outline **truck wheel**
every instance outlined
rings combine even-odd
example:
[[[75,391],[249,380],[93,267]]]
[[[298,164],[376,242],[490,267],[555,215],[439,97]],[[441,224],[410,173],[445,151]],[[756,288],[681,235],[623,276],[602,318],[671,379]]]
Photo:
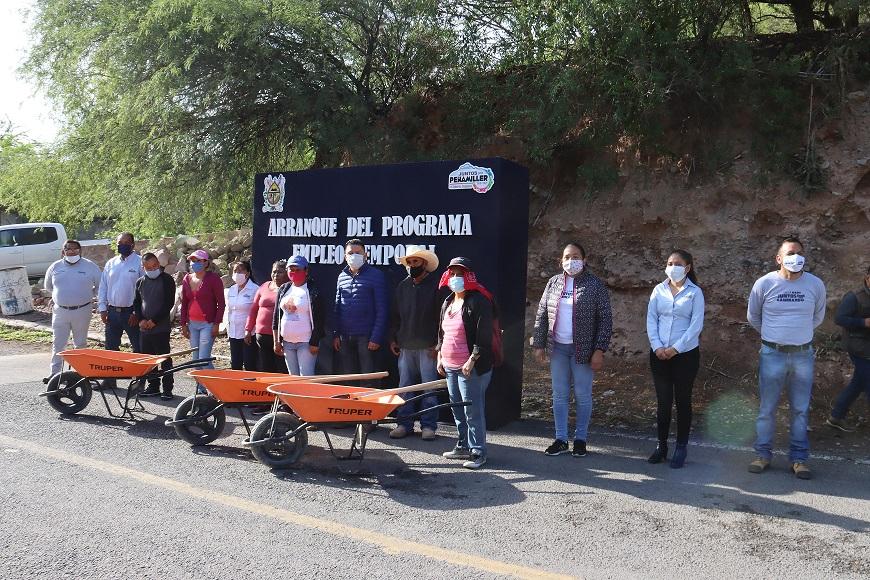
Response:
[[[176,421],[203,416],[201,420],[189,423],[173,425],[177,435],[182,439],[192,445],[206,445],[218,438],[225,428],[226,416],[224,408],[220,408],[208,417],[204,416],[220,404],[217,400],[207,395],[194,395],[182,401],[176,409],[173,420]]]
[[[262,445],[256,445],[251,448],[254,456],[258,461],[271,468],[277,469],[289,467],[298,461],[303,454],[308,444],[308,437],[306,429],[302,429],[293,437],[287,440],[279,442],[272,442]],[[289,413],[279,412],[265,415],[256,423],[251,432],[250,441],[254,442],[274,437],[281,437],[295,430],[302,424],[300,419]]]
[[[47,385],[47,392],[57,392],[47,396],[49,404],[60,413],[66,415],[77,413],[89,405],[92,395],[92,388],[90,382],[74,371],[66,371],[52,376]]]

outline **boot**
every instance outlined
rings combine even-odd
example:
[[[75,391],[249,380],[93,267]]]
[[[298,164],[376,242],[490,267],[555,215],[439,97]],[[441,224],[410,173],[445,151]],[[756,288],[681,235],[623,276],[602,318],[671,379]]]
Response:
[[[668,446],[667,441],[660,441],[652,455],[648,459],[649,464],[655,464],[663,462],[667,459],[668,450]]]
[[[673,455],[670,463],[670,467],[675,469],[682,468],[686,460],[687,454],[687,444],[677,444]]]

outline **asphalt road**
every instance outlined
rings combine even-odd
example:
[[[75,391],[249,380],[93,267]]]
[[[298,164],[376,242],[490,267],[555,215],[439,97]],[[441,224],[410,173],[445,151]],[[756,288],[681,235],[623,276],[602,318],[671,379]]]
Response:
[[[383,427],[373,438],[361,474],[344,475],[326,449],[322,433],[310,433],[310,445],[297,468],[271,473],[239,445],[245,434],[239,422],[231,420],[223,437],[209,447],[193,449],[162,424],[176,405],[148,399],[138,422],[109,419],[97,394],[83,414],[63,419],[37,394],[44,386],[38,381],[47,366],[46,353],[0,356],[0,498],[2,509],[1,578],[314,578],[574,577],[597,578],[867,578],[870,568],[870,466],[842,460],[815,460],[816,480],[798,481],[788,472],[785,458],[777,455],[773,470],[760,476],[747,473],[748,453],[696,446],[690,449],[689,462],[682,471],[645,463],[649,441],[599,433],[590,437],[590,456],[546,458],[540,451],[551,441],[548,424],[521,421],[490,435],[490,463],[480,472],[469,472],[439,455],[454,444],[446,425],[435,442],[389,440]]]

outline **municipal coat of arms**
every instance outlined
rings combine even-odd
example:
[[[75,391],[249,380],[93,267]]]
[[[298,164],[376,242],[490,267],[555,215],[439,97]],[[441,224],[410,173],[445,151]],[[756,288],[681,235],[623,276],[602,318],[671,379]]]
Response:
[[[264,188],[263,192],[264,204],[262,210],[264,212],[282,212],[285,193],[285,178],[282,173],[275,177],[270,174],[264,178]]]

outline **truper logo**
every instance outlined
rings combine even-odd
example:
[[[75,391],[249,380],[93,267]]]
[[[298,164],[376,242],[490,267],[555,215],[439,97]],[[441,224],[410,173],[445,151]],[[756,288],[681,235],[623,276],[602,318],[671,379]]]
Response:
[[[327,407],[327,409],[330,414],[349,415],[369,416],[373,414],[371,409],[352,409]]]
[[[92,370],[107,371],[120,372],[124,370],[124,366],[103,365],[91,363],[89,366]]]

